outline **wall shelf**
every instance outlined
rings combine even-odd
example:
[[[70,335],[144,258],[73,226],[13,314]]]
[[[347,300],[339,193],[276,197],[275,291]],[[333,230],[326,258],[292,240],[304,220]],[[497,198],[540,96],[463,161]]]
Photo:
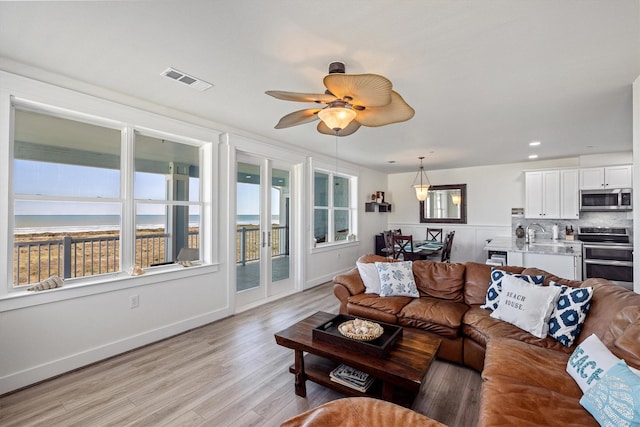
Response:
[[[391,212],[392,210],[392,205],[388,203],[366,202],[365,205],[365,212],[376,212],[376,210],[379,212]]]

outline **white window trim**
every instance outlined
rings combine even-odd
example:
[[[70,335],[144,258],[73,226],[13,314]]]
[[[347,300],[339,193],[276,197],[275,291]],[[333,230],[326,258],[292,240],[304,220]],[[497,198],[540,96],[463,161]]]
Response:
[[[311,195],[310,206],[310,239],[312,252],[322,252],[322,249],[328,249],[339,246],[352,245],[358,243],[356,240],[348,240],[335,241],[335,227],[333,214],[336,210],[349,211],[350,233],[356,236],[358,235],[358,228],[357,221],[358,217],[357,196],[358,189],[357,187],[358,179],[356,175],[346,171],[340,170],[332,170],[328,167],[316,166],[311,165],[310,170],[310,176],[309,180],[311,189],[309,194]],[[328,211],[328,242],[316,243],[314,234],[315,230],[315,212],[316,208],[315,201],[315,173],[317,172],[329,175],[329,197],[327,209]],[[347,179],[349,183],[349,208],[341,207],[337,208],[333,205],[334,193],[332,190],[335,176]],[[324,205],[317,208],[325,209]]]
[[[202,258],[204,265],[186,269],[180,266],[171,271],[166,268],[157,271],[171,276],[188,277],[218,270],[218,249],[214,242],[218,241],[217,207],[211,205],[218,196],[218,180],[214,168],[218,167],[218,145],[221,132],[156,114],[9,73],[0,70],[0,190],[5,191],[4,201],[0,205],[0,241],[6,242],[0,246],[0,261],[10,268],[6,269],[5,286],[0,286],[0,312],[6,310],[5,301],[28,300],[33,302],[21,302],[19,306],[28,306],[43,303],[38,301],[53,301],[106,292],[146,283],[150,280],[144,276],[132,277],[127,274],[124,264],[120,273],[90,276],[82,283],[75,284],[75,279],[66,286],[43,293],[26,292],[23,287],[13,287],[13,184],[13,107],[24,109],[34,108],[40,112],[83,122],[121,130],[124,139],[133,140],[133,129],[144,129],[145,133],[156,133],[181,142],[199,146],[202,154],[201,177],[203,184],[201,190],[202,216],[201,234]],[[133,182],[123,182],[125,202],[133,204]],[[125,143],[122,150],[130,150],[123,164],[129,171],[132,167],[132,143]],[[122,234],[132,231],[123,229]],[[129,124],[135,123],[135,128]]]

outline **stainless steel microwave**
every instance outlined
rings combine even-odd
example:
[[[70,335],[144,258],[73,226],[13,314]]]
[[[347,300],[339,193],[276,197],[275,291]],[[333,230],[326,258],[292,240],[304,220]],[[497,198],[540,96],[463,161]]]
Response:
[[[624,211],[632,211],[632,189],[625,189],[580,190],[580,211],[609,211],[613,210]]]

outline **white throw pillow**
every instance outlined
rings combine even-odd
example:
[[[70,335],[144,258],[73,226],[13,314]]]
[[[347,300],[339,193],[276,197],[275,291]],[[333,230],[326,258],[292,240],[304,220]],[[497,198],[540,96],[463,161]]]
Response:
[[[497,309],[491,313],[491,317],[508,322],[526,331],[539,338],[544,338],[548,332],[548,321],[551,314],[556,305],[561,290],[559,287],[537,286],[513,276],[507,275],[502,280],[502,291]]]
[[[375,264],[378,271],[381,286],[380,297],[397,296],[419,297],[419,293],[414,278],[411,261],[387,263],[389,262],[376,262]]]
[[[579,386],[585,392],[599,381],[610,368],[620,361],[601,341],[598,336],[592,334],[576,347],[568,361],[566,370]]]
[[[374,263],[366,263],[356,262],[357,267],[365,287],[365,294],[380,294],[380,285],[381,287],[378,271]]]

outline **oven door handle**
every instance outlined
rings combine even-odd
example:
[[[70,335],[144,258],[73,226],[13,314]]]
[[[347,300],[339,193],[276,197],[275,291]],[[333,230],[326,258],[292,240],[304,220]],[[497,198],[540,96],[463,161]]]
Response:
[[[605,260],[583,259],[584,263],[587,264],[605,265],[612,266],[629,267],[633,267],[633,262],[627,261]]]
[[[623,245],[625,246],[605,245],[593,245],[583,244],[583,249],[605,249],[610,250],[629,251],[633,251],[633,246],[629,246]]]

